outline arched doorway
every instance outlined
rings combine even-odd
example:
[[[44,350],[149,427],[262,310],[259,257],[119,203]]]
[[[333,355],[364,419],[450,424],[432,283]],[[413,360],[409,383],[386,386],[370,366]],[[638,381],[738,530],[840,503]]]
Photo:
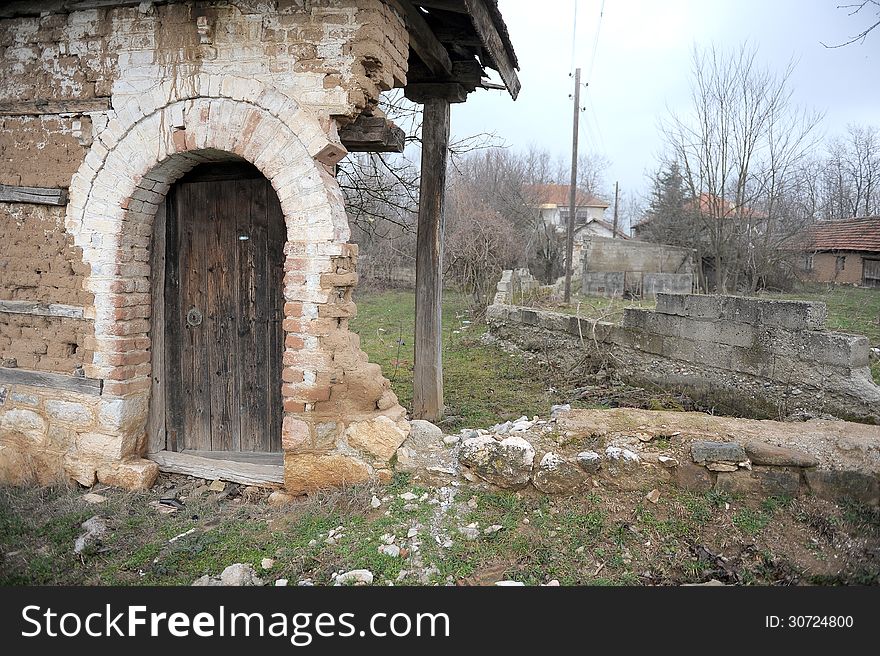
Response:
[[[164,330],[164,418],[165,450],[196,456],[256,462],[280,462],[282,417],[281,374],[284,336],[282,328],[285,226],[281,205],[269,181],[253,165],[242,160],[200,164],[174,183],[165,198],[164,226],[156,224],[154,238],[158,246],[164,237],[164,256],[161,308],[154,306],[163,316],[154,322],[154,331]]]

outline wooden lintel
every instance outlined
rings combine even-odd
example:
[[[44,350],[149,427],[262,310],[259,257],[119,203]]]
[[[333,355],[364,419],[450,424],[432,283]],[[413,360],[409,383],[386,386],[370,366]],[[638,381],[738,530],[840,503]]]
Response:
[[[87,99],[42,100],[0,103],[0,115],[7,116],[15,116],[61,114],[80,114],[84,113],[106,111],[111,108],[110,98],[102,97],[101,98]]]
[[[460,103],[466,101],[468,93],[466,89],[461,84],[455,83],[413,83],[404,87],[404,94],[407,99],[417,103],[424,104],[433,99],[441,99],[451,103]]]
[[[450,103],[445,99],[434,97],[425,102],[422,125],[422,152],[419,206],[417,227],[413,399],[413,414],[414,418],[437,421],[444,413],[442,357],[442,264],[444,221],[444,199],[450,125]]]
[[[521,86],[515,68],[502,39],[497,30],[485,5],[485,0],[464,0],[474,26],[482,41],[484,48],[494,62],[500,75],[513,99],[517,99]]]
[[[25,314],[39,316],[83,319],[84,315],[84,308],[79,306],[75,306],[60,304],[50,304],[31,301],[17,300],[0,300],[0,313]]]
[[[391,0],[392,4],[397,7],[406,21],[411,49],[433,74],[441,77],[450,75],[452,70],[452,63],[447,51],[437,38],[423,16],[422,12],[407,0]]]
[[[0,367],[0,384],[20,385],[49,388],[81,393],[82,394],[97,396],[101,394],[103,384],[103,380],[49,372],[12,368]]]
[[[384,117],[360,115],[355,121],[339,130],[339,136],[342,143],[349,152],[403,152],[405,144],[405,134],[403,130]]]
[[[4,185],[0,185],[0,202],[16,202],[40,204],[63,206],[67,203],[67,190],[62,188],[46,188]]]
[[[233,460],[236,454],[232,452],[226,453],[230,459],[221,459],[186,453],[167,451],[162,451],[155,453],[149,453],[146,457],[157,463],[161,471],[184,474],[210,480],[220,479],[248,485],[272,485],[284,482],[284,464],[267,464],[251,462],[244,462]],[[282,454],[277,455],[283,458]]]

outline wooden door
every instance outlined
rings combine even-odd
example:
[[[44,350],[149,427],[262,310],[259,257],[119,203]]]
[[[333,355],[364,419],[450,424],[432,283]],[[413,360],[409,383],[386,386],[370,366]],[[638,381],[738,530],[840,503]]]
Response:
[[[175,184],[168,196],[166,235],[166,449],[173,451],[225,452],[280,452],[282,408],[281,387],[284,223],[278,198],[268,181],[253,166],[242,164],[200,165]]]
[[[863,258],[863,285],[867,287],[880,287],[880,259],[873,259]]]

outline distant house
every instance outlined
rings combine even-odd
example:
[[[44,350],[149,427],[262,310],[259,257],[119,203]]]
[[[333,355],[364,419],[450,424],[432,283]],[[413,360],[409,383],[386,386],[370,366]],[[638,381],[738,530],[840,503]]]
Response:
[[[553,228],[556,233],[562,235],[566,234],[570,211],[570,186],[558,184],[527,185],[524,190],[527,199],[531,199],[538,209],[545,225]],[[619,229],[615,232],[612,224],[605,220],[604,213],[610,204],[595,197],[578,190],[575,199],[575,226],[576,239],[592,236],[627,239],[627,235]]]
[[[815,281],[857,285],[880,288],[880,216],[875,216],[817,223],[810,227],[805,236],[800,264],[802,278]]]
[[[752,220],[756,230],[760,230],[760,225],[767,216],[749,207],[743,206],[738,209],[736,203],[708,193],[702,193],[697,197],[683,203],[683,213],[689,213],[706,218],[713,217],[726,220],[733,220],[738,218],[744,220]],[[641,220],[632,225],[631,231],[634,238],[650,241],[652,237],[656,237],[656,231],[653,224],[655,219],[650,215],[645,215]],[[694,225],[688,224],[688,229],[693,229]],[[676,224],[667,220],[667,223]]]

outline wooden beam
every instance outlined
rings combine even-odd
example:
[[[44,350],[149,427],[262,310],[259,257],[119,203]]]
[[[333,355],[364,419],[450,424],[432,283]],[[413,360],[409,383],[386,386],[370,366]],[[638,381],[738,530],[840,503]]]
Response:
[[[79,306],[75,306],[60,304],[49,304],[31,301],[13,300],[0,300],[0,313],[27,314],[39,316],[83,319],[84,315],[84,308]]]
[[[417,235],[416,265],[415,334],[413,412],[415,418],[437,421],[444,413],[442,362],[442,262],[444,219],[444,197],[450,124],[450,104],[446,99],[434,97],[427,100],[423,109],[421,175]]]
[[[110,98],[105,97],[90,99],[73,99],[25,101],[0,103],[0,115],[12,116],[55,114],[76,114],[105,111],[111,108]]]
[[[450,12],[463,14],[467,14],[467,9],[464,5],[463,0],[413,0],[418,5],[430,9],[437,9]]]
[[[230,459],[221,459],[180,452],[161,451],[156,453],[149,453],[146,457],[157,463],[161,471],[184,474],[210,480],[220,479],[250,485],[272,485],[284,482],[284,464],[268,464],[232,460],[237,454],[228,451],[225,455]],[[276,454],[281,457],[283,462],[283,454]]]
[[[441,99],[449,103],[458,103],[465,102],[467,98],[468,92],[461,84],[455,83],[423,83],[422,82],[409,84],[404,88],[404,94],[407,99],[417,103],[425,104],[434,99]]]
[[[428,68],[435,75],[441,77],[450,76],[452,69],[452,63],[447,51],[439,41],[426,21],[423,13],[408,0],[391,0],[392,4],[397,7],[405,19],[409,35],[410,47],[417,56]]]
[[[382,116],[370,116],[360,115],[355,121],[339,130],[339,136],[342,143],[349,152],[403,152],[405,143],[405,135],[404,131]]]
[[[485,5],[485,0],[464,0],[474,26],[482,41],[485,49],[494,62],[500,75],[513,99],[517,99],[521,86],[515,68],[502,39],[497,30]]]
[[[0,367],[0,383],[7,384],[49,388],[63,390],[97,396],[101,394],[103,380],[56,373],[14,368]]]
[[[0,202],[18,202],[62,206],[67,203],[67,190],[60,188],[46,188],[4,185],[0,185]]]

